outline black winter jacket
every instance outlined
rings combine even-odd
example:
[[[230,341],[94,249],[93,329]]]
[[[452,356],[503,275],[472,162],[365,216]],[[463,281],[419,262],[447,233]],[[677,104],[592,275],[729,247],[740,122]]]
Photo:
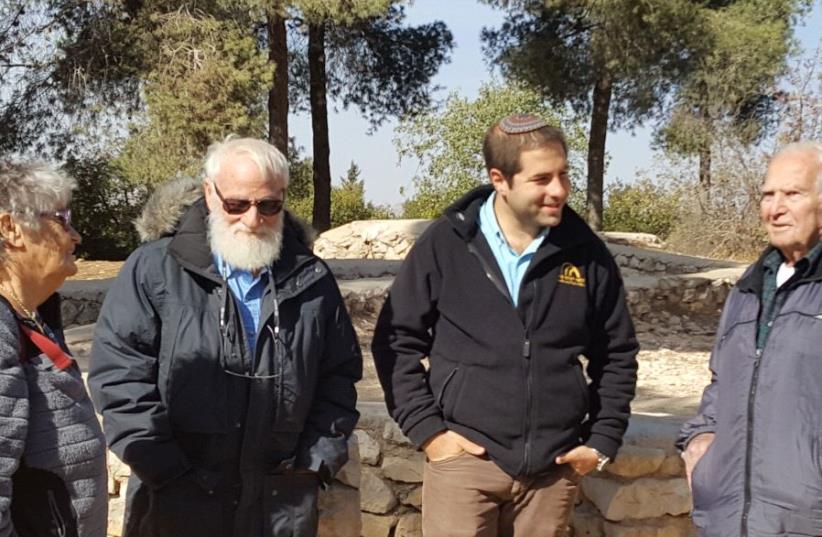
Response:
[[[739,280],[726,301],[710,363],[713,378],[703,395],[698,415],[684,425],[677,444],[682,450],[697,434],[713,432],[717,436],[693,470],[694,521],[703,537],[822,536],[822,351],[822,261],[790,280],[778,291],[790,293],[774,318],[764,350],[757,351],[756,344],[763,275],[762,261],[769,251]]]
[[[522,281],[518,305],[515,309],[497,263],[478,226],[479,208],[493,190],[488,185],[472,191],[445,212],[417,241],[398,274],[378,320],[372,350],[389,410],[406,435],[417,445],[448,428],[485,447],[490,457],[511,476],[537,475],[552,468],[556,456],[583,442],[614,458],[626,429],[635,388],[638,345],[624,299],[624,290],[618,268],[603,243],[572,209],[565,207],[561,224],[553,228],[535,255]],[[578,356],[588,357],[588,385]],[[420,359],[428,356],[431,370],[426,372]]]
[[[318,477],[327,482],[347,460],[347,440],[357,420],[355,383],[361,376],[361,354],[349,317],[330,269],[299,241],[297,230],[286,217],[281,258],[270,268],[269,285],[264,294],[255,357],[247,347],[240,317],[231,294],[213,264],[206,232],[207,211],[201,198],[184,215],[175,234],[141,246],[131,255],[107,294],[96,328],[89,378],[93,398],[103,417],[106,436],[112,450],[132,468],[136,484],[130,482],[125,536],[221,537],[306,536],[315,534]],[[260,378],[250,379],[227,373],[251,371]],[[280,307],[275,315],[274,298]]]

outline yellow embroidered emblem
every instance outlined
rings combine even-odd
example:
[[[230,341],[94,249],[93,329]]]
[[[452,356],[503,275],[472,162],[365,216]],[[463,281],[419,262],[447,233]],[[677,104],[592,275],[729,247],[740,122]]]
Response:
[[[579,268],[570,263],[564,263],[561,268],[561,272],[559,276],[559,283],[561,283],[583,287],[585,286],[585,280]]]

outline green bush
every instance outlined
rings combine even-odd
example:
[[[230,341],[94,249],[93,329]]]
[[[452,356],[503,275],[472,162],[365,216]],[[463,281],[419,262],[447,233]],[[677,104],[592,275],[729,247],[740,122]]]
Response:
[[[136,186],[128,181],[117,167],[105,157],[94,157],[85,159],[69,159],[64,166],[65,171],[77,180],[78,186],[72,198],[73,224],[82,237],[82,242],[77,248],[78,255],[83,258],[97,260],[124,260],[139,244],[139,238],[133,224],[134,219],[138,216],[147,198],[149,191],[145,186]]]
[[[608,188],[606,196],[606,202],[603,225],[605,231],[617,231],[650,233],[665,239],[669,236],[677,221],[681,197],[678,189],[659,185],[648,178],[643,178],[631,184],[618,182]]]

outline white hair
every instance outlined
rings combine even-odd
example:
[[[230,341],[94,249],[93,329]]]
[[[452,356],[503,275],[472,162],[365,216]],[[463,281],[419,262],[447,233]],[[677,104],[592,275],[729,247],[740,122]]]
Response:
[[[251,138],[239,138],[229,135],[224,141],[214,143],[208,148],[204,165],[205,176],[212,180],[219,174],[222,163],[226,157],[236,155],[247,155],[254,161],[260,171],[268,180],[281,179],[287,188],[289,180],[288,162],[286,158],[276,147],[262,140]]]
[[[815,180],[818,193],[822,191],[822,143],[811,141],[799,141],[785,145],[777,151],[772,160],[778,157],[793,154],[804,154],[810,156],[815,157]]]
[[[0,213],[12,213],[19,223],[29,229],[38,230],[40,226],[40,215],[67,207],[71,199],[71,195],[77,184],[73,178],[42,163],[15,163],[0,160]],[[5,257],[2,238],[0,236],[0,261]]]

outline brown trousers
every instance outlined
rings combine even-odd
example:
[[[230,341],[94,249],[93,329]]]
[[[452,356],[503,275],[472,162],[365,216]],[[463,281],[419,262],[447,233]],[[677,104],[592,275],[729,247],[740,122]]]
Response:
[[[464,453],[455,457],[435,462],[427,462],[424,469],[422,500],[423,537],[561,537],[569,534],[568,526],[576,497],[579,477],[569,466],[563,465],[550,473],[530,478],[511,478],[489,459]]]

